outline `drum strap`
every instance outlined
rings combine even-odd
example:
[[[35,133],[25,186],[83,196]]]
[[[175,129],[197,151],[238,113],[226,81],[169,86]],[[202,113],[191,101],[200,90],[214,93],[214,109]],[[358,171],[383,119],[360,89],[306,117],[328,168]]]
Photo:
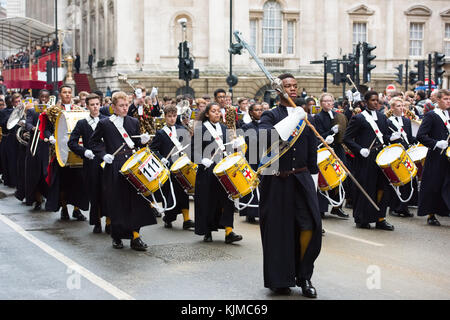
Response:
[[[204,124],[207,129],[215,140],[219,147],[222,151],[225,151],[225,147],[222,139],[217,131],[208,120]]]
[[[174,128],[173,132],[168,126],[164,126],[162,130],[166,133],[172,142],[176,147],[178,151],[181,150],[182,150],[182,146],[178,139],[176,129],[177,128],[173,127]]]
[[[368,123],[369,123],[381,144],[384,144],[383,135],[379,129],[379,128],[374,119],[367,111],[368,110],[366,110],[362,112],[362,114],[365,118]]]
[[[409,146],[409,143],[406,132],[405,131],[402,124],[400,124],[396,117],[393,116],[388,119],[395,125],[395,126],[401,134],[403,138]]]
[[[441,119],[444,123],[450,134],[450,123],[447,117],[441,109],[437,108],[434,111]]]
[[[135,145],[133,141],[131,139],[129,135],[126,131],[123,126],[123,123],[124,119],[119,117],[115,115],[114,115],[109,118],[109,119],[115,126],[128,146],[130,149],[134,149]]]

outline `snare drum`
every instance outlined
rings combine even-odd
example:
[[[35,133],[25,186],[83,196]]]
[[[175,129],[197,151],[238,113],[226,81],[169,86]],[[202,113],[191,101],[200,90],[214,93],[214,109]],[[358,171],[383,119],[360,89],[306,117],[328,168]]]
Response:
[[[167,181],[170,175],[169,171],[151,151],[147,148],[143,148],[134,154],[121,168],[120,173],[145,197],[149,196],[159,190]]]
[[[242,154],[239,152],[225,158],[214,168],[213,172],[219,180],[222,185],[232,199],[238,199],[243,197],[252,192],[259,185],[259,179],[257,174],[251,167]]]
[[[318,186],[321,191],[329,191],[337,187],[347,178],[347,174],[340,165],[336,158],[326,149],[328,148],[323,148],[318,151],[317,161],[319,169]]]
[[[426,158],[428,152],[428,148],[424,146],[421,144],[413,146],[407,150],[407,152],[410,157],[415,164],[417,168],[417,176],[420,182],[421,180],[424,166]]]
[[[70,112],[62,111],[57,118],[55,125],[55,136],[56,142],[55,149],[58,163],[62,167],[80,168],[83,167],[83,160],[69,149],[68,144],[70,136],[78,121],[84,119],[88,117],[90,113],[87,111],[74,111]],[[82,145],[82,141],[80,137],[79,145]]]
[[[450,161],[450,147],[448,147],[447,150],[446,155],[448,160]]]
[[[417,168],[413,161],[407,153],[404,148],[401,144],[392,144],[381,151],[376,158],[376,162],[392,185],[396,187],[403,186],[409,183],[417,174]]]
[[[195,186],[196,176],[198,167],[199,166],[190,161],[186,154],[177,160],[172,166],[170,170],[174,175],[175,178],[183,189],[188,195],[193,195],[195,192]]]

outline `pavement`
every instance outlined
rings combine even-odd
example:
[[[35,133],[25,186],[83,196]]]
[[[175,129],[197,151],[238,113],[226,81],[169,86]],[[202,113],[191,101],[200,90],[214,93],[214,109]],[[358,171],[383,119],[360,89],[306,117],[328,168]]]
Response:
[[[104,233],[97,235],[92,233],[93,227],[84,222],[59,220],[59,212],[34,212],[14,197],[14,190],[0,185],[0,300],[103,300],[126,299],[149,300],[309,300],[301,295],[301,288],[294,288],[289,296],[276,296],[263,286],[262,248],[258,223],[250,224],[236,214],[235,219],[235,232],[244,236],[243,241],[230,245],[224,243],[224,231],[214,232],[212,243],[205,243],[191,231],[183,231],[181,215],[171,229],[165,229],[160,217],[157,225],[146,227],[141,230],[142,237],[149,246],[148,252],[137,252],[129,249],[129,241],[124,241],[125,250],[114,250],[111,245],[111,237]],[[319,300],[408,300],[412,299],[441,300],[450,300],[450,257],[448,247],[450,240],[450,217],[439,217],[442,227],[427,226],[425,217],[401,218],[388,216],[388,221],[395,226],[395,231],[370,230],[356,229],[352,219],[344,220],[328,214],[322,222],[327,233],[323,238],[322,252],[316,262],[312,281],[317,290]],[[194,217],[192,201],[190,217]]]

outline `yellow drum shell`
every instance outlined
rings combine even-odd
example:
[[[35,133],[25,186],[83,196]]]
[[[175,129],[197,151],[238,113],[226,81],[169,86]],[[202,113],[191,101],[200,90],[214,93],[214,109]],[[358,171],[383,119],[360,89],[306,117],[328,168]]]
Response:
[[[137,190],[145,196],[149,196],[159,190],[167,181],[170,175],[169,170],[165,168],[156,156],[147,148],[143,148],[137,152],[129,159],[125,162],[120,171]],[[158,163],[159,166],[164,168],[155,180],[149,181],[145,175],[139,169],[150,157],[154,157],[154,161]]]
[[[187,194],[192,195],[195,193],[195,187],[196,177],[198,165],[190,161],[188,157],[185,155],[181,157],[176,161],[175,161],[170,170],[176,179]]]
[[[407,153],[404,148],[401,144],[392,144],[381,151],[376,158],[376,162],[393,186],[397,187],[405,185],[409,183],[417,174],[417,167],[414,162],[411,158]]]
[[[214,168],[213,172],[229,195],[234,199],[238,199],[247,195],[257,188],[259,181],[258,174],[254,171],[241,153],[237,152],[225,158]]]
[[[448,160],[450,161],[450,147],[448,147],[447,150],[446,155]]]
[[[323,149],[318,150],[318,156],[319,178],[319,189],[322,191],[329,191],[337,187],[347,178],[347,174],[341,166],[337,160],[326,148],[321,148]]]

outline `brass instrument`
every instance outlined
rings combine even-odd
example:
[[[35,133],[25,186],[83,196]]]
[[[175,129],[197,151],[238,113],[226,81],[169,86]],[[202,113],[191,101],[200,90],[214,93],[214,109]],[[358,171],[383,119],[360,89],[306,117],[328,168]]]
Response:
[[[20,126],[17,130],[16,133],[16,137],[19,143],[24,146],[27,146],[30,140],[30,133],[26,131],[24,127]]]

